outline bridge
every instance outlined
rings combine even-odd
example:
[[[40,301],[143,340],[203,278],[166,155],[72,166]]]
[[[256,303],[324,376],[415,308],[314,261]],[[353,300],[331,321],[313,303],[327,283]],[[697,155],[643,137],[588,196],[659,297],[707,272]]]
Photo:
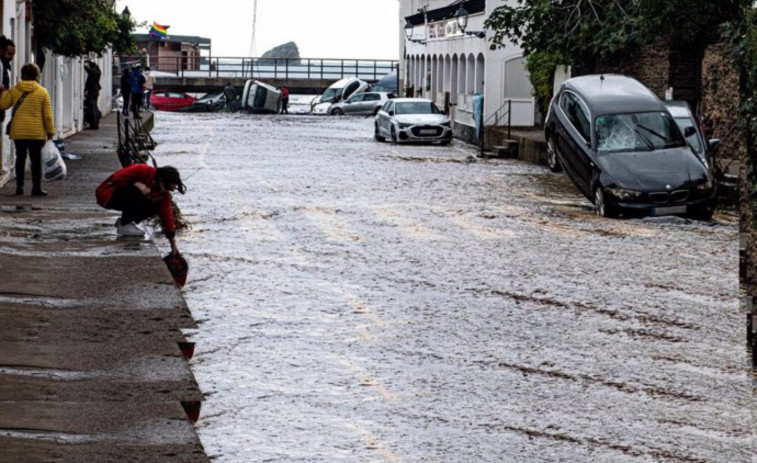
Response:
[[[248,79],[256,79],[276,87],[287,86],[293,94],[320,94],[334,82],[345,77],[357,77],[369,82],[374,82],[386,75],[397,71],[398,61],[394,60],[331,59],[313,58],[288,58],[206,57],[193,58],[181,57],[162,57],[149,63],[156,78],[155,88],[197,93],[220,91],[229,81],[234,87],[241,88]],[[114,86],[120,87],[120,71],[114,74]]]

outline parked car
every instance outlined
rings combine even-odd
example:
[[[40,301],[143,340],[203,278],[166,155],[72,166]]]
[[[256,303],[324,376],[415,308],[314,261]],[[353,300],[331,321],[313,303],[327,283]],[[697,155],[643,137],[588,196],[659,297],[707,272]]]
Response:
[[[329,109],[329,114],[334,115],[375,115],[387,100],[397,97],[393,93],[381,92],[365,92],[353,95],[344,101],[332,104]]]
[[[221,92],[209,93],[198,99],[193,103],[189,109],[189,111],[198,112],[206,112],[219,111],[226,107],[226,100],[225,95]]]
[[[355,94],[363,92],[367,90],[370,85],[366,82],[357,78],[343,78],[333,83],[320,95],[311,102],[311,112],[315,114],[327,114],[331,104],[344,100]]]
[[[375,122],[374,139],[378,141],[385,141],[388,137],[393,143],[408,142],[439,142],[443,145],[449,144],[453,137],[450,119],[439,110],[431,100],[418,98],[400,98],[388,100],[381,108],[375,116]]]
[[[241,105],[242,108],[255,113],[277,113],[281,112],[283,104],[281,91],[272,86],[256,80],[247,80],[242,94]]]
[[[705,136],[699,123],[690,108],[687,102],[678,100],[669,100],[664,102],[668,110],[673,117],[680,130],[685,133],[691,133],[686,136],[686,140],[691,148],[708,168],[711,168],[710,153],[719,144],[719,139],[706,140]],[[688,128],[692,127],[697,131],[692,133]]]
[[[150,96],[150,104],[158,110],[169,111],[178,111],[187,110],[196,100],[196,98],[188,94],[183,92],[164,90],[154,90]]]
[[[551,101],[545,125],[545,134],[550,154],[580,191],[593,202],[596,213],[601,216],[664,215],[678,215],[707,220],[711,218],[714,210],[716,193],[713,179],[708,169],[687,145],[684,136],[691,136],[696,130],[690,127],[682,134],[666,107],[650,90],[634,79],[618,75],[592,75],[567,79]]]

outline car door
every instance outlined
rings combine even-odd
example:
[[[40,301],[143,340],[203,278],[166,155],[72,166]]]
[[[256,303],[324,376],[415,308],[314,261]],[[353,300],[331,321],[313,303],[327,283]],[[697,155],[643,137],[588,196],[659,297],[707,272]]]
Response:
[[[377,93],[364,93],[365,97],[362,103],[360,109],[360,114],[372,114],[376,108],[380,106],[381,96]]]
[[[586,106],[574,92],[564,91],[560,96],[559,107],[562,114],[561,123],[557,125],[557,138],[556,142],[566,163],[565,168],[572,174],[571,178],[584,193],[590,195],[590,185],[592,173],[589,168],[591,162],[588,158],[586,152],[589,147],[591,140],[590,120]]]
[[[351,97],[346,100],[342,106],[343,112],[346,114],[356,114],[360,112],[360,106],[362,103],[364,98],[364,94],[359,94]]]
[[[390,136],[390,115],[394,110],[394,101],[387,101],[381,109],[377,115],[377,121],[380,133],[383,136]]]

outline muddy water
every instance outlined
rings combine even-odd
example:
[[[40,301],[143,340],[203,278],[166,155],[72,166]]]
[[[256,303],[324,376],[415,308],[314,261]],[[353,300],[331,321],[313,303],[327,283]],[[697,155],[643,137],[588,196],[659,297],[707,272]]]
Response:
[[[737,303],[737,224],[724,215],[711,225],[674,218],[619,221],[600,220],[564,178],[537,166],[513,161],[475,161],[475,151],[464,146],[395,146],[372,142],[372,120],[360,118],[157,113],[158,163],[178,166],[187,178],[188,194],[177,201],[193,227],[178,238],[192,268],[184,294],[201,327],[192,337],[199,347],[192,367],[207,397],[197,429],[208,452],[218,462],[748,462],[753,456],[752,383],[744,347],[743,318]]]

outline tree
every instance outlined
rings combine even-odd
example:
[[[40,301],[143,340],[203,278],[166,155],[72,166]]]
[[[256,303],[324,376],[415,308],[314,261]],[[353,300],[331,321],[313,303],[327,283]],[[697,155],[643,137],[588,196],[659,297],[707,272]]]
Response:
[[[136,44],[131,34],[135,24],[130,17],[119,14],[105,0],[57,0],[53,1],[33,1],[32,6],[32,16],[34,27],[34,46],[38,65],[44,67],[44,51],[49,50],[58,55],[72,57],[94,54],[101,56],[109,46],[117,53],[128,53],[136,50]]]

